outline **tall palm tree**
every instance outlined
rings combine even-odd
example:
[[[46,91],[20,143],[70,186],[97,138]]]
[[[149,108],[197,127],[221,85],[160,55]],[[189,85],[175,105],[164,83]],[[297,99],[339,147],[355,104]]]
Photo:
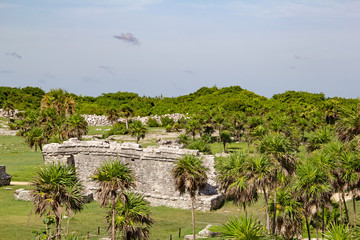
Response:
[[[264,201],[265,201],[266,217],[266,225],[269,235],[270,233],[270,216],[268,198],[269,198],[269,194],[268,190],[271,189],[276,177],[274,174],[272,162],[268,156],[261,154],[249,158],[247,170],[247,176],[251,185],[255,185],[259,189],[263,191]]]
[[[116,210],[115,223],[116,229],[120,230],[123,234],[124,239],[128,240],[135,239],[149,239],[149,230],[153,222],[153,220],[150,215],[151,214],[149,206],[149,202],[145,201],[143,196],[139,194],[130,192],[125,192],[125,197],[127,200],[125,203],[118,200],[116,204]],[[107,218],[112,218],[111,213]]]
[[[192,219],[193,231],[193,239],[196,239],[195,234],[195,227],[194,206],[197,194],[199,190],[205,188],[207,181],[207,173],[208,169],[203,166],[202,160],[198,157],[194,155],[185,155],[176,162],[172,170],[172,175],[175,181],[175,188],[182,196],[186,192],[188,192],[190,196],[191,200]]]
[[[117,109],[113,108],[108,109],[106,112],[108,122],[109,120],[112,124],[115,123],[117,121],[120,115]]]
[[[330,202],[330,198],[332,193],[332,189],[329,183],[329,176],[328,172],[312,160],[307,159],[304,163],[298,165],[296,172],[297,177],[295,183],[295,188],[298,193],[303,200],[304,204],[304,208],[309,239],[310,240],[309,224],[308,219],[311,215],[313,209],[315,209],[314,218],[315,216],[316,238],[318,240],[318,229],[319,229],[317,217],[321,206],[324,206],[324,203]]]
[[[99,188],[97,191],[99,195],[98,196],[101,201],[101,206],[106,207],[111,200],[112,217],[111,224],[111,236],[112,240],[115,240],[116,231],[115,218],[117,212],[116,209],[116,204],[118,200],[125,204],[126,202],[125,190],[129,189],[135,186],[135,180],[132,172],[126,164],[123,164],[118,161],[108,161],[110,162],[105,162],[100,166],[96,170],[93,176],[92,175],[92,180],[99,184]]]
[[[82,210],[84,203],[83,198],[81,194],[82,186],[76,174],[75,167],[56,164],[49,164],[39,170],[31,183],[35,187],[32,191],[34,209],[35,213],[41,216],[49,213],[54,214],[56,226],[56,238],[61,240],[61,223],[64,213],[70,214]]]
[[[129,119],[129,118],[133,117],[134,113],[134,109],[130,106],[126,104],[125,104],[120,107],[120,115],[125,118],[126,124],[126,129],[129,129],[129,123],[128,125]]]
[[[217,179],[220,186],[220,190],[224,191],[226,198],[233,200],[235,205],[242,205],[245,213],[246,211],[246,204],[250,205],[252,203],[257,201],[258,197],[256,184],[249,184],[251,183],[247,177],[249,156],[246,152],[237,152],[232,154],[227,158],[220,162],[216,167],[218,172]]]
[[[75,102],[72,96],[66,91],[62,89],[51,89],[49,92],[44,95],[41,101],[41,108],[42,110],[48,108],[54,108],[59,115],[70,115],[75,113]]]
[[[278,183],[277,176],[281,173],[286,176],[290,176],[294,174],[295,168],[295,159],[291,154],[293,150],[293,147],[289,139],[283,135],[279,133],[267,133],[258,143],[258,151],[269,156],[272,160],[274,165],[275,165],[274,170],[274,181],[273,185],[274,193],[274,209],[276,209],[276,203]],[[276,221],[276,210],[273,216],[273,221],[272,230],[273,234],[275,233]]]

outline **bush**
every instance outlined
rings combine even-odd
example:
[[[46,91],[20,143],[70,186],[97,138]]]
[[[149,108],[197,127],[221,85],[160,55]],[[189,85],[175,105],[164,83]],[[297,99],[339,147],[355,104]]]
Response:
[[[186,148],[194,150],[198,150],[203,153],[210,154],[212,153],[211,150],[210,146],[202,140],[194,140],[196,141],[192,141],[185,145]]]
[[[245,216],[247,215],[243,215],[238,217],[234,217],[228,220],[228,222],[223,225],[222,224],[223,232],[223,236],[230,239],[246,240],[251,239],[255,240],[260,239],[258,240],[263,239],[264,235],[264,228],[257,219],[254,219],[252,215],[249,217]]]
[[[102,138],[106,138],[112,135],[125,135],[129,133],[129,131],[130,130],[126,129],[126,124],[121,122],[118,122],[113,125],[113,127],[108,132],[102,135]]]
[[[180,143],[185,144],[183,145],[187,145],[189,141],[189,137],[185,134],[180,134],[179,137]]]
[[[163,127],[165,127],[169,125],[171,125],[171,127],[174,123],[174,121],[170,118],[166,116],[167,117],[161,117],[161,123]]]
[[[158,127],[161,125],[153,118],[149,118],[147,124],[148,127]]]
[[[171,132],[172,130],[172,125],[170,124],[169,123],[166,127],[166,132]]]
[[[202,135],[201,139],[205,142],[207,143],[211,143],[215,141],[216,139],[216,137],[212,137],[212,135],[210,134],[205,134],[203,135]]]

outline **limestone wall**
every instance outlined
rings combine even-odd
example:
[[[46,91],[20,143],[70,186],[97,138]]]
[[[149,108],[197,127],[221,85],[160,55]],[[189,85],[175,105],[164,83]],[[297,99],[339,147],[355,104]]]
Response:
[[[190,209],[190,201],[188,195],[180,196],[175,190],[174,183],[170,173],[175,161],[186,154],[194,154],[202,157],[204,165],[209,168],[208,174],[209,178],[208,185],[198,198],[196,209],[207,211],[215,208],[219,206],[223,198],[218,194],[215,180],[214,157],[209,155],[200,155],[197,150],[191,150],[175,148],[165,146],[142,148],[139,144],[131,143],[120,143],[105,141],[80,141],[76,139],[71,139],[61,144],[48,144],[43,147],[43,154],[46,163],[51,162],[59,162],[65,164],[74,164],[77,169],[79,178],[82,180],[88,191],[95,193],[97,187],[94,182],[90,181],[90,177],[94,174],[95,169],[99,166],[106,160],[117,159],[124,163],[128,163],[136,178],[136,188],[135,190],[145,195],[146,199],[154,206],[165,206]]]
[[[103,115],[100,116],[96,115],[82,115],[85,119],[87,122],[89,126],[112,126],[111,122],[107,120],[107,116]],[[160,125],[161,123],[161,117],[168,117],[174,121],[175,122],[184,117],[186,118],[186,116],[182,114],[175,113],[173,114],[167,114],[160,116],[154,115],[156,116],[138,117],[140,116],[131,118],[134,121],[138,120],[142,122],[142,124],[146,125],[148,121],[149,117],[155,119]],[[125,118],[120,118],[116,121],[125,122]]]

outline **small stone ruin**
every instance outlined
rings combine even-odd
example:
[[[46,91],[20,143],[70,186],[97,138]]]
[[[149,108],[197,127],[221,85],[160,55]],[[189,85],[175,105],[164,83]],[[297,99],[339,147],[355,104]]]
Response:
[[[121,144],[116,142],[99,140],[93,141],[80,141],[76,139],[70,139],[62,144],[54,143],[43,146],[43,154],[45,163],[58,162],[62,164],[74,165],[77,169],[78,176],[85,186],[87,193],[93,193],[96,200],[96,191],[98,187],[90,178],[94,173],[96,168],[100,166],[104,161],[113,160],[118,160],[123,163],[129,164],[136,178],[136,187],[134,190],[144,195],[151,205],[156,206],[164,206],[187,209],[191,209],[191,202],[187,193],[182,196],[175,190],[174,183],[171,173],[174,164],[178,159],[187,154],[193,154],[201,157],[205,166],[209,169],[208,174],[208,183],[205,190],[201,191],[196,202],[196,209],[206,211],[218,208],[223,200],[223,196],[218,191],[215,180],[214,157],[211,155],[202,155],[196,150],[181,149],[177,147],[166,146],[142,148],[141,145],[127,142]]]
[[[10,185],[11,179],[12,176],[6,173],[6,167],[2,165],[0,165],[0,187],[3,186]]]

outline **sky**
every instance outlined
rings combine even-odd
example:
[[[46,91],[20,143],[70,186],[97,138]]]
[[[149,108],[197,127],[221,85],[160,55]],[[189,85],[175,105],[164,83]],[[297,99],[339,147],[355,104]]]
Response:
[[[202,87],[223,87],[236,85],[269,98],[276,94],[290,90],[323,93],[328,97],[360,98],[360,0],[183,0],[50,0],[0,0],[0,86],[21,87],[29,86],[40,87],[46,91],[59,88],[85,96],[98,96],[104,93],[121,91],[134,92],[142,96],[160,96],[173,97],[188,94]]]

